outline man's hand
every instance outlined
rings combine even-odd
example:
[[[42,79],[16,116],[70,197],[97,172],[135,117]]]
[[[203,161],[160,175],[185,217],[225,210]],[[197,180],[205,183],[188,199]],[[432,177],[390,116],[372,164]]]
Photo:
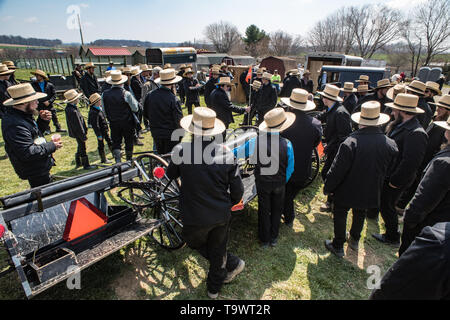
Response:
[[[63,144],[62,145],[62,140],[58,140],[60,141],[53,141],[53,142],[55,145],[57,150],[61,148],[62,148]]]
[[[249,107],[248,105],[245,109],[246,114],[247,113],[250,113],[251,109],[250,105]]]
[[[43,110],[39,111],[39,117],[44,120],[46,121],[50,121],[52,119],[52,115],[50,111],[46,110]]]
[[[42,103],[46,106],[49,106],[50,102],[49,104],[49,101],[46,101]]]

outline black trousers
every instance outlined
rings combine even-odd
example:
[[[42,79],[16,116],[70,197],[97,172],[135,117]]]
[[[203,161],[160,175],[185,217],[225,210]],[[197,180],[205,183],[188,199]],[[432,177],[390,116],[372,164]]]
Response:
[[[87,156],[86,147],[86,142],[81,139],[77,138],[76,137],[77,145],[77,155],[80,157],[85,157]]]
[[[400,239],[400,235],[398,231],[398,215],[396,211],[395,206],[403,190],[402,188],[397,189],[391,188],[387,181],[383,187],[381,198],[381,215],[384,221],[386,230],[386,236],[389,240],[393,241],[397,241]]]
[[[342,249],[344,244],[346,241],[346,236],[347,216],[350,209],[351,208],[340,205],[335,200],[335,204],[333,210],[334,232],[333,246],[337,249]],[[352,208],[353,216],[352,224],[350,234],[353,239],[359,241],[364,224],[365,219],[365,215],[366,209],[362,209]]]
[[[170,138],[166,139],[158,138],[154,138],[154,142],[156,146],[156,151],[161,155],[165,155],[171,153],[171,152],[175,146],[180,142],[176,141],[171,141],[171,139]]]
[[[198,102],[186,101],[185,107],[186,106],[188,110],[188,114],[192,114],[193,109],[193,105],[195,107],[200,107],[200,103]]]
[[[298,194],[303,188],[304,184],[304,182],[300,182],[292,181],[292,179],[286,184],[285,191],[285,197],[283,215],[284,213],[284,220],[286,224],[292,223],[295,217],[294,201]]]
[[[97,139],[98,145],[98,150],[100,151],[104,151],[105,141],[110,149],[111,152],[112,150],[112,143],[111,139],[108,134],[105,134],[105,132],[102,136],[103,139],[101,140]]]
[[[401,237],[401,244],[399,250],[399,256],[401,256],[409,247],[415,239],[420,233],[422,229],[422,226],[417,226],[413,228],[408,228],[407,226],[403,226],[403,231]]]
[[[112,150],[120,150],[123,139],[125,142],[125,150],[129,152],[133,152],[134,144],[134,139],[135,127],[133,123],[110,122],[110,125],[112,145]]]
[[[215,294],[219,292],[227,275],[227,273],[232,271],[239,265],[239,258],[226,251],[228,241],[230,224],[227,222],[210,226],[190,226],[184,225],[183,230],[183,238],[189,247],[199,252],[204,258],[208,260],[210,265],[208,274],[207,283],[208,291]]]
[[[283,209],[285,194],[285,185],[280,186],[277,184],[272,185],[266,183],[262,184],[258,183],[256,185],[258,197],[258,234],[259,238],[262,243],[268,243],[277,239],[279,232],[279,228],[281,221],[281,216]]]
[[[420,183],[421,179],[421,175],[418,175],[412,185],[405,189],[402,193],[397,203],[397,207],[402,208],[400,209],[405,209],[414,196],[417,188]]]
[[[35,188],[41,186],[51,183],[51,179],[49,171],[43,174],[43,175],[31,177],[28,178],[28,181],[31,187],[31,188]]]
[[[321,176],[322,174],[322,178],[325,182],[328,171],[331,167],[336,156],[338,151],[338,149],[334,150],[335,149],[328,151],[326,155],[326,160],[322,169]],[[332,195],[328,195],[327,200],[332,206],[333,204],[333,197]]]

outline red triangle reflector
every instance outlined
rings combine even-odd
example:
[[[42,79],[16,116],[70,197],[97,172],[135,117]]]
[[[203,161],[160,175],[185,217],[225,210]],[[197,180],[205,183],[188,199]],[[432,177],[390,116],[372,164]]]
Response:
[[[107,217],[101,211],[88,201],[84,198],[71,202],[68,218],[67,218],[63,239],[66,241],[71,241],[81,237],[106,225],[107,223]]]

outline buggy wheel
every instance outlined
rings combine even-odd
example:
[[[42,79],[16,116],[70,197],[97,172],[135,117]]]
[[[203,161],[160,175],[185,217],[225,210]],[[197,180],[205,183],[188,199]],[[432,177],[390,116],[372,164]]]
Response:
[[[320,159],[317,148],[315,148],[312,153],[312,169],[310,177],[308,179],[305,184],[304,188],[312,184],[318,175],[320,168]]]

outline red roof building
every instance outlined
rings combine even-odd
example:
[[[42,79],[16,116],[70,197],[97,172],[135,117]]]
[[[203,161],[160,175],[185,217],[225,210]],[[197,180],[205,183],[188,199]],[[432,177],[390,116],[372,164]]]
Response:
[[[87,50],[89,51],[95,56],[130,56],[133,54],[126,48],[100,48],[92,47]]]

